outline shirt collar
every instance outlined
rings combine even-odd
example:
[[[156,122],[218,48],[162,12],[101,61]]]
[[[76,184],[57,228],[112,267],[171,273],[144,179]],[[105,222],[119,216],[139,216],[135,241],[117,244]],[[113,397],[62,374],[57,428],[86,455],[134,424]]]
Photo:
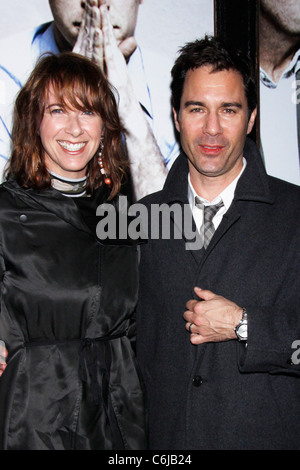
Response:
[[[54,22],[46,23],[40,26],[37,30],[33,38],[32,43],[32,49],[34,56],[38,57],[50,51],[55,54],[59,54],[59,50],[55,40],[54,31]]]
[[[292,75],[297,73],[300,68],[300,49],[294,54],[293,58],[289,64],[284,71],[280,79],[286,79],[290,77]],[[261,68],[260,69],[260,79],[264,85],[268,87],[269,88],[276,88],[279,84],[274,82],[273,81],[265,71]]]
[[[236,187],[238,181],[244,171],[246,167],[247,163],[245,158],[243,158],[243,166],[241,171],[237,177],[212,201],[210,202],[205,199],[196,193],[191,183],[190,178],[190,172],[188,175],[188,200],[190,205],[193,211],[195,204],[195,198],[196,196],[200,199],[203,204],[207,205],[211,205],[219,203],[222,199],[226,211],[228,210],[233,200]]]

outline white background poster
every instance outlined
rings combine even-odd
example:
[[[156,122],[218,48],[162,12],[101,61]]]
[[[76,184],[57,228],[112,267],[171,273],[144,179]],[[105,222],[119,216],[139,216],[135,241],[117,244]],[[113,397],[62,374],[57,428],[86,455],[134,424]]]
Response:
[[[136,53],[134,61],[131,56],[128,69],[137,98],[147,114],[149,123],[166,165],[170,166],[179,153],[174,133],[169,96],[170,71],[178,50],[187,42],[214,32],[214,0],[143,0],[138,8],[138,17],[134,33],[138,44],[143,49],[138,60]],[[48,0],[12,0],[0,3],[0,146],[0,173],[2,173],[10,154],[10,133],[13,102],[17,92],[24,83],[39,56],[44,52],[57,50],[56,39],[51,28],[40,29],[36,35],[38,26],[52,21],[53,17]],[[84,2],[77,1],[57,1],[50,4],[56,8],[60,7],[63,20],[71,24],[81,21],[81,13],[84,7]],[[120,21],[123,13],[126,19],[129,11],[137,11],[135,2],[124,3],[124,13],[120,7],[120,0],[113,5]],[[74,4],[74,10],[67,11]]]
[[[173,58],[178,48],[186,42],[202,36],[206,33],[213,34],[214,30],[214,0],[143,0],[139,13],[136,32],[136,36],[139,42],[145,47],[157,48],[162,52],[167,54]],[[49,6],[48,0],[11,0],[8,2],[2,0],[0,4],[0,38],[9,35],[27,28],[35,27],[42,23],[47,22],[52,20],[52,15]]]

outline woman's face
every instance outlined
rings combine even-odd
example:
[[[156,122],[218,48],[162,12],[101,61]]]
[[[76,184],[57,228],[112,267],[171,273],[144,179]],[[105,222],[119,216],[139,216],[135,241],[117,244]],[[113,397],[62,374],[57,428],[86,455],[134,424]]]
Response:
[[[82,111],[72,107],[66,108],[61,105],[54,92],[52,87],[50,87],[40,128],[40,136],[44,152],[44,159],[47,169],[60,176],[72,179],[80,178],[86,175],[88,162],[94,157],[98,150],[100,145],[103,128],[103,122],[100,116],[90,111]]]

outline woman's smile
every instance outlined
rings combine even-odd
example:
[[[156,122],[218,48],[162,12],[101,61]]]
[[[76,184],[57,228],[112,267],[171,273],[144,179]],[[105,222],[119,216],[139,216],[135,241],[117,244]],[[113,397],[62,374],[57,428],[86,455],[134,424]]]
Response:
[[[59,140],[58,143],[63,149],[73,153],[76,152],[78,152],[84,148],[87,144],[87,142],[82,142],[74,143],[66,141],[63,141]]]

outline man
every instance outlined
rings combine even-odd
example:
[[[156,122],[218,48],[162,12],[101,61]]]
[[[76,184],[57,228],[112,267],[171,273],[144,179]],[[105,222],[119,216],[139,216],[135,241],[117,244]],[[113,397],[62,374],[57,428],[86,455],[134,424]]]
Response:
[[[260,114],[261,140],[264,160],[268,174],[296,184],[300,185],[300,88],[300,2],[296,0],[260,0],[260,47],[259,51],[260,61]],[[298,108],[298,123],[297,120],[297,106]]]
[[[300,188],[267,175],[260,155],[254,143],[247,137],[253,126],[256,114],[256,99],[255,82],[247,59],[225,46],[219,39],[207,37],[184,46],[172,70],[172,101],[176,126],[179,132],[183,151],[173,164],[163,190],[142,200],[150,212],[155,205],[164,207],[190,208],[204,245],[198,249],[187,249],[189,238],[185,229],[178,238],[179,219],[170,212],[176,238],[152,237],[141,248],[140,277],[140,292],[137,316],[137,355],[144,376],[148,401],[150,449],[299,449],[300,371],[297,347],[300,337],[300,221]]]
[[[131,165],[133,181],[137,198],[162,187],[166,174],[166,165],[170,166],[178,153],[178,146],[176,142],[169,106],[169,78],[171,65],[162,57],[138,46],[134,35],[138,14],[138,9],[143,0],[75,0],[48,0],[55,21],[38,27],[34,32],[30,31],[3,40],[0,46],[0,83],[6,98],[0,105],[0,154],[3,165],[9,155],[9,150],[12,106],[15,95],[28,76],[38,58],[44,53],[49,52],[58,53],[62,51],[71,50],[91,58],[104,68],[112,85],[117,89],[119,96],[119,111],[126,133],[126,143]],[[143,169],[137,164],[136,154],[145,156]]]

